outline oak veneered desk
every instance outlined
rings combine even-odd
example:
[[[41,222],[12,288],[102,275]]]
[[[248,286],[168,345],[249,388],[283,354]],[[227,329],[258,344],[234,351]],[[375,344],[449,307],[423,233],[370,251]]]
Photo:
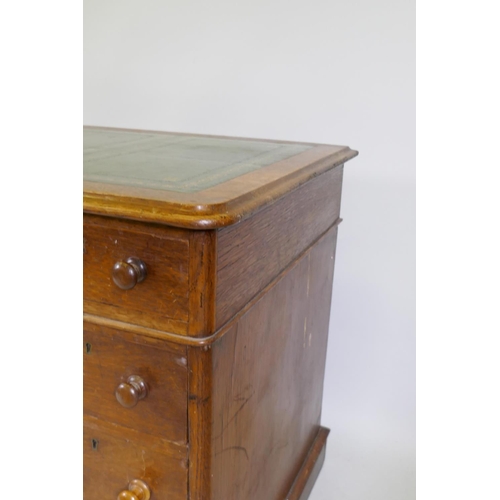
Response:
[[[85,500],[303,500],[308,497],[323,462],[328,431],[320,426],[321,407],[334,263],[344,163],[358,154],[347,147],[168,133],[84,127],[84,496]]]

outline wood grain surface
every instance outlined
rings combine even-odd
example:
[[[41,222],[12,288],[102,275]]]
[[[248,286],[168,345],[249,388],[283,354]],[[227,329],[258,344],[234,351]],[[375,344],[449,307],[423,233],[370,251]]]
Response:
[[[188,431],[190,452],[189,457],[189,500],[210,500],[210,494],[213,475],[212,464],[212,428],[213,398],[214,392],[219,389],[213,385],[212,352],[211,346],[188,347],[189,381],[188,413],[189,411]]]
[[[189,318],[188,335],[191,337],[205,337],[214,332],[215,326],[215,299],[216,261],[217,235],[216,231],[190,231],[190,240],[189,301]]]
[[[180,334],[187,334],[189,315],[189,232],[178,229],[139,224],[107,218],[85,215],[83,235],[84,239],[84,312],[167,330]],[[122,290],[112,281],[112,270],[116,262],[124,260],[130,257],[135,257],[144,261],[147,267],[147,278],[130,290]]]
[[[187,500],[187,447],[175,447],[159,439],[131,430],[122,429],[118,426],[87,416],[84,420],[83,447],[84,457],[84,500],[116,500],[120,492],[126,489],[131,479],[142,479],[151,488],[151,500]]]
[[[216,324],[219,328],[235,314],[257,293],[292,262],[338,219],[340,210],[341,192],[343,169],[339,167],[320,176],[244,222],[219,231],[217,245],[217,282]]]
[[[162,342],[153,346],[141,342],[141,338],[136,338],[134,344],[123,339],[120,331],[85,322],[83,344],[84,368],[84,412],[124,427],[160,437],[179,445],[185,445],[187,440],[187,354],[185,346]],[[115,398],[115,391],[120,384],[126,381],[132,375],[140,376],[148,386],[148,395],[132,408],[124,408]]]
[[[190,465],[190,489],[196,499],[284,500],[305,460],[319,429],[336,237],[338,227],[333,227],[285,273],[283,277],[270,289],[211,346],[189,347],[190,373],[190,444],[197,443],[192,458],[198,462]],[[210,458],[203,457],[210,448]]]

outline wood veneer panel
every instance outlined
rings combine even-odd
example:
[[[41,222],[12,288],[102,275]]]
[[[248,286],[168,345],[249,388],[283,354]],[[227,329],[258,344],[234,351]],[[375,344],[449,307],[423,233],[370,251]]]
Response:
[[[113,425],[88,416],[84,420],[83,446],[84,456],[84,480],[83,484],[85,500],[115,500],[121,491],[126,490],[130,480],[139,479],[144,480],[151,490],[151,500],[187,500],[187,447],[173,447],[159,439]]]
[[[84,220],[84,289],[84,312],[130,322],[169,331],[179,334],[186,334],[189,315],[189,231],[123,221],[108,218],[85,215]],[[130,290],[119,289],[112,280],[112,269],[116,262],[125,260],[130,257],[136,257],[144,261],[147,267],[147,278]]]
[[[212,467],[212,482],[210,499],[267,500],[283,500],[294,482],[318,433],[320,419],[337,227],[334,227],[294,264],[280,280],[249,309],[227,333],[212,345],[213,378]]]
[[[343,166],[324,173],[242,223],[218,231],[217,252],[216,327],[220,327],[234,315],[255,295],[292,262],[339,218]]]
[[[84,354],[84,412],[129,429],[135,429],[144,433],[154,435],[178,444],[187,444],[187,351],[185,346],[164,342],[154,345],[146,338],[136,337],[134,343],[124,340],[121,331],[84,322],[83,350]],[[115,389],[131,375],[137,375],[144,379],[149,389],[147,397],[132,408],[126,408],[120,405],[115,396]]]
[[[207,336],[214,331],[215,315],[215,276],[217,236],[215,231],[190,231],[190,272],[189,291],[190,295],[189,306],[190,313],[188,333],[190,337],[202,337]]]
[[[189,500],[210,500],[212,474],[211,440],[212,430],[213,392],[220,389],[213,386],[212,353],[211,345],[201,347],[188,347],[189,374],[188,419],[189,453]]]

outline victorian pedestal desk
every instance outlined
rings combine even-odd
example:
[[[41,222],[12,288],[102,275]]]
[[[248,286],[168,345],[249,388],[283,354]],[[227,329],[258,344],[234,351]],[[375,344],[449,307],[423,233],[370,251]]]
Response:
[[[352,149],[337,146],[84,127],[84,342],[84,500],[306,500],[323,463],[328,430],[320,426],[320,419],[332,284],[344,162],[357,155]]]

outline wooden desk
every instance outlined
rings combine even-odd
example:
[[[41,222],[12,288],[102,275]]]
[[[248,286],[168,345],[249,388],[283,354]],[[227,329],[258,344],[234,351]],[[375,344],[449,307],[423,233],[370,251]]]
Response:
[[[344,163],[358,154],[346,147],[84,127],[84,500],[306,500],[323,462],[328,431],[320,426],[321,407],[332,284]]]

